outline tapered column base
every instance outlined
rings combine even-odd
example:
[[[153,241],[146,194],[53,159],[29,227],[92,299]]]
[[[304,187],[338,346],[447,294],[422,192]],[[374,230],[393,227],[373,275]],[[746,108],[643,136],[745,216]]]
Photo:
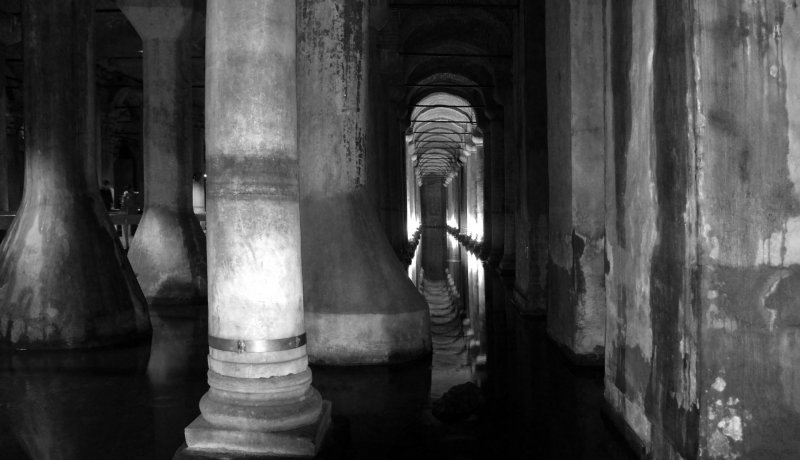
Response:
[[[498,265],[498,269],[501,275],[508,276],[513,275],[516,269],[516,261],[514,257],[509,257],[508,255],[504,255],[500,261]]]
[[[202,415],[197,417],[185,430],[187,449],[179,453],[184,458],[192,458],[193,453],[206,455],[219,453],[221,458],[234,458],[238,455],[245,459],[249,456],[268,457],[293,457],[308,458],[316,456],[331,422],[331,403],[323,400],[321,413],[315,422],[309,425],[290,430],[273,432],[239,430],[214,426],[204,419]]]

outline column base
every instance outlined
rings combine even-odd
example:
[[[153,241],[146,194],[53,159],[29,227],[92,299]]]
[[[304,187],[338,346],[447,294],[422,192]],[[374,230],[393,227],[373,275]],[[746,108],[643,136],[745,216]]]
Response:
[[[187,448],[175,455],[174,459],[191,459],[195,453],[198,459],[219,454],[220,458],[291,457],[311,458],[317,455],[331,421],[331,402],[322,400],[322,409],[320,415],[314,423],[291,430],[275,432],[238,430],[213,426],[200,415],[185,430]]]

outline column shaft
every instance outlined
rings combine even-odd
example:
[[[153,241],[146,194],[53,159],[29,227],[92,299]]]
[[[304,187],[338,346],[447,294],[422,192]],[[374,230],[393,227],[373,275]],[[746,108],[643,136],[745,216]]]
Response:
[[[502,118],[502,105],[495,109],[501,113],[494,114],[490,122],[489,148],[486,163],[488,167],[488,184],[491,188],[488,205],[487,214],[490,224],[488,237],[489,247],[489,261],[493,266],[499,263],[503,254],[505,218],[504,214],[505,172],[505,137],[504,122]]]
[[[503,212],[504,216],[503,253],[499,267],[504,274],[513,276],[515,268],[516,229],[517,201],[517,184],[518,164],[516,146],[516,137],[514,127],[517,122],[511,97],[503,97],[504,119],[507,121],[503,124],[504,132],[504,156],[503,160],[504,182],[504,193]]]
[[[4,72],[0,72],[0,213],[9,212],[10,208],[9,190],[11,173],[10,168],[11,162],[8,138],[6,134],[6,117],[7,109],[6,80]],[[5,57],[4,53],[0,52],[0,64],[5,64]]]
[[[604,227],[605,213],[603,183],[603,164],[605,152],[604,117],[603,3],[597,2],[586,5],[573,1],[550,1],[547,5],[548,160],[549,178],[549,247],[550,251],[548,305],[548,332],[574,359],[596,363],[602,359],[605,327],[604,252]]]

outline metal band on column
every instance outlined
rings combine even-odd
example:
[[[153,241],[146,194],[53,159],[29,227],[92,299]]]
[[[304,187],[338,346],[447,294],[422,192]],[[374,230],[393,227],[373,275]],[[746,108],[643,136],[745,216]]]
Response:
[[[285,351],[301,347],[306,344],[306,333],[296,336],[287,338],[279,339],[245,340],[227,339],[216,337],[209,335],[208,340],[209,347],[219,350],[224,351],[240,353],[249,353],[272,352]]]

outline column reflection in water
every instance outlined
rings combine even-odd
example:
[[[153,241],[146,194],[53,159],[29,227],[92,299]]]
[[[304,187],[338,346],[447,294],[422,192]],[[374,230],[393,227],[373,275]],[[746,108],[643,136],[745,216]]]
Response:
[[[5,352],[0,355],[0,459],[37,459],[80,460],[92,458],[168,459],[183,441],[183,427],[198,415],[197,402],[205,391],[207,314],[202,306],[187,306],[185,311],[173,308],[168,311],[150,311],[153,330],[152,342],[129,347],[47,352]]]
[[[154,330],[150,358],[147,367],[147,378],[150,390],[153,422],[155,436],[153,443],[156,458],[171,458],[177,447],[184,442],[184,432],[178,427],[184,427],[197,416],[197,403],[207,389],[205,382],[207,374],[206,359],[207,352],[208,316],[206,309],[201,306],[164,308],[151,312],[151,320]]]
[[[153,442],[138,442],[144,438],[152,441],[155,435],[149,407],[130,395],[147,398],[145,373],[150,346],[139,346],[130,348],[89,350],[5,352],[0,356],[0,434],[4,435],[0,444],[0,457],[11,459],[19,458],[73,460],[92,458],[119,458],[106,450],[107,444],[123,446],[130,458],[154,458]],[[131,439],[131,432],[136,433],[136,439]]]

